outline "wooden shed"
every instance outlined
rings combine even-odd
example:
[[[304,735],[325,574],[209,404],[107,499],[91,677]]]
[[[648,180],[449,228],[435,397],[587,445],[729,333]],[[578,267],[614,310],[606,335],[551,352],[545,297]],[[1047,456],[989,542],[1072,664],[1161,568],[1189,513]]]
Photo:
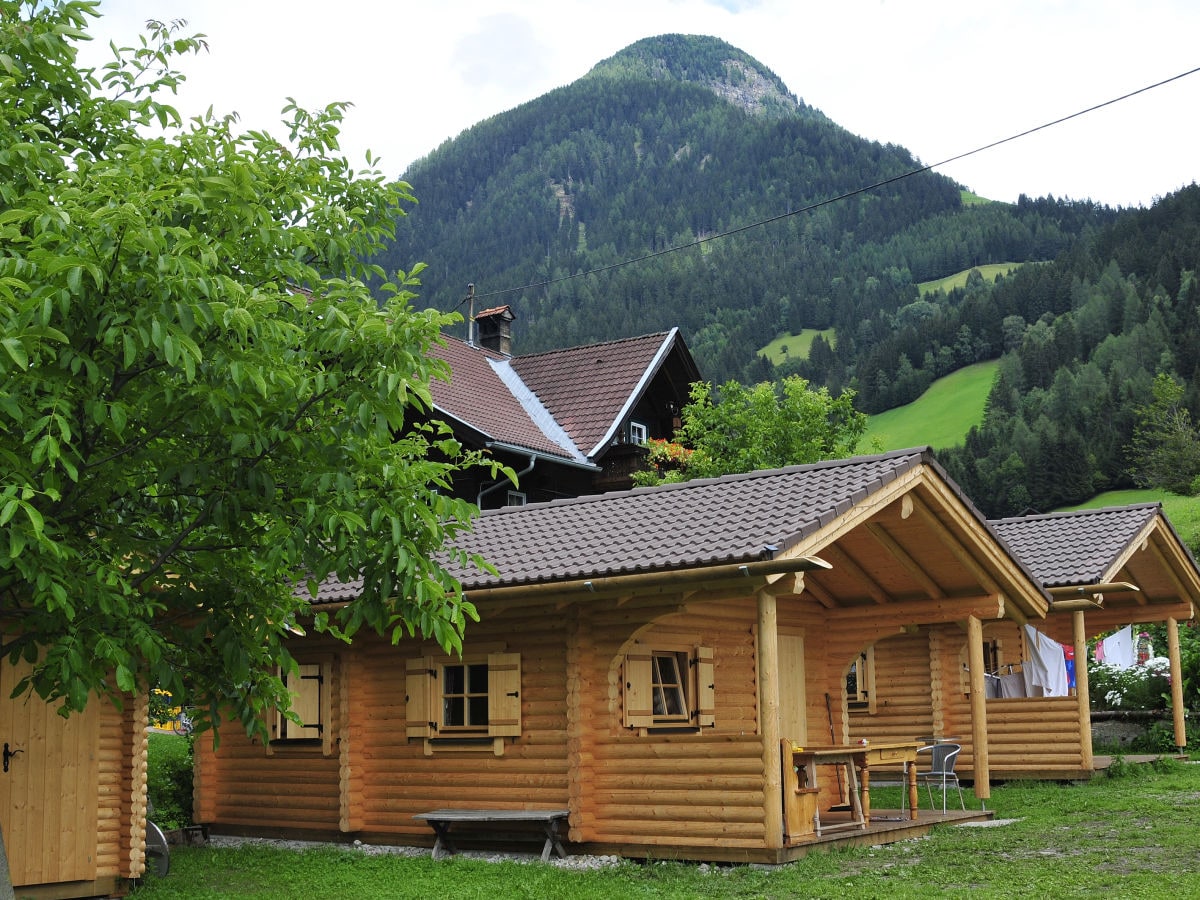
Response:
[[[1087,641],[1128,624],[1164,623],[1167,627],[1175,741],[1180,750],[1186,746],[1178,623],[1191,619],[1200,596],[1200,570],[1157,503],[1011,518],[990,522],[993,529],[1053,597],[1046,620],[1029,623],[1036,631],[1073,650],[1077,689],[1060,696],[989,696],[986,703],[987,777],[1003,779],[1074,779],[1090,777],[1094,770],[1091,733],[1090,693],[1087,677]],[[912,723],[922,722],[921,732],[957,738],[965,745],[957,769],[967,778],[976,777],[975,740],[970,704],[971,681],[968,640],[962,628],[929,625],[881,640],[862,652],[863,691],[851,702],[851,737],[882,741],[913,734]],[[983,664],[986,676],[1020,676],[1031,659],[1030,635],[1016,618],[983,624]],[[939,654],[953,661],[949,667],[932,663]]]
[[[779,862],[795,858],[812,836],[785,829],[787,747],[847,743],[850,737],[845,675],[862,650],[884,637],[931,626],[964,627],[978,652],[985,622],[1040,619],[1050,606],[1048,597],[924,450],[917,450],[487,511],[461,545],[495,564],[499,577],[468,569],[457,573],[483,620],[468,629],[463,658],[448,657],[429,642],[358,639],[349,647],[318,638],[297,638],[293,653],[303,665],[293,688],[305,727],[280,719],[266,747],[226,726],[218,751],[207,741],[197,742],[195,817],[216,832],[423,844],[433,836],[417,815],[438,808],[565,809],[575,849],[640,857]],[[326,584],[316,602],[329,608],[354,596],[355,584]],[[846,799],[840,780],[817,785],[825,810]],[[945,652],[931,663],[956,672],[957,658]]]
[[[82,712],[63,719],[53,706],[27,694],[14,701],[9,695],[29,669],[0,659],[0,738],[3,742],[3,766],[0,775],[0,819],[11,881],[18,897],[75,898],[123,894],[145,871],[146,821],[147,699],[129,697],[119,711],[112,703],[95,700]]]

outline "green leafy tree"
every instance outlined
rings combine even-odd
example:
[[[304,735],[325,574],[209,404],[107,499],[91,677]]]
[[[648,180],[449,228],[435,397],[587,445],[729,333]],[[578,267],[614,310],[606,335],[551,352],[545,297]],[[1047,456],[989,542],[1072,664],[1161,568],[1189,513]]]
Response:
[[[719,402],[714,400],[711,383],[699,382],[692,385],[689,403],[681,411],[682,424],[675,437],[692,452],[671,454],[659,447],[653,460],[670,459],[639,475],[638,484],[665,483],[809,463],[853,455],[865,431],[868,417],[854,408],[852,390],[833,397],[825,387],[813,391],[805,379],[793,375],[776,384],[763,382],[749,388],[733,380],[721,386]]]
[[[193,704],[201,724],[232,718],[259,729],[263,710],[288,701],[275,667],[291,667],[285,636],[307,626],[348,639],[363,626],[385,635],[418,632],[453,650],[474,611],[436,556],[477,511],[443,492],[461,466],[478,463],[429,418],[429,379],[447,374],[426,352],[450,317],[410,307],[416,270],[387,282],[387,303],[377,304],[363,282],[384,272],[360,264],[390,235],[408,186],[386,183],[372,165],[358,173],[336,152],[343,103],[310,113],[287,105],[285,141],[262,132],[234,133],[234,118],[208,115],[185,123],[161,98],[181,81],[173,60],[204,47],[202,39],[152,21],[137,47],[120,49],[101,71],[79,69],[76,54],[97,3],[0,1],[0,526],[0,653],[37,664],[23,685],[69,712],[100,696],[156,685]],[[361,596],[333,616],[311,613],[304,589],[329,576],[362,580]]]
[[[1193,494],[1193,485],[1200,473],[1200,433],[1192,422],[1189,411],[1182,404],[1184,388],[1170,375],[1163,373],[1156,376],[1152,388],[1153,402],[1138,409],[1138,421],[1129,450],[1131,462],[1130,473],[1139,486],[1163,489],[1182,495]]]

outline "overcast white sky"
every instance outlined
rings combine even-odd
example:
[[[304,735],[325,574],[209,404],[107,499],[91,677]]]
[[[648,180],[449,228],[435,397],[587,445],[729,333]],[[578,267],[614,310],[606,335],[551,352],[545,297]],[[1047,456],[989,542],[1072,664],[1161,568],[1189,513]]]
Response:
[[[188,79],[176,104],[186,116],[212,106],[217,113],[237,111],[245,128],[265,128],[282,136],[279,111],[290,95],[307,108],[341,100],[353,102],[343,130],[342,150],[357,165],[369,147],[388,175],[399,176],[410,163],[477,122],[576,80],[601,60],[644,37],[671,32],[714,35],[743,50],[780,76],[790,91],[857,135],[906,147],[925,164],[933,164],[1200,66],[1200,3],[1192,0],[704,0],[112,0],[104,0],[89,60],[112,39],[129,44],[147,18],[188,20],[188,31],[205,33],[211,50],[182,64]],[[937,170],[992,199],[1014,201],[1020,193],[1094,200],[1113,205],[1144,205],[1200,178],[1200,79],[1200,72],[1070,122]]]

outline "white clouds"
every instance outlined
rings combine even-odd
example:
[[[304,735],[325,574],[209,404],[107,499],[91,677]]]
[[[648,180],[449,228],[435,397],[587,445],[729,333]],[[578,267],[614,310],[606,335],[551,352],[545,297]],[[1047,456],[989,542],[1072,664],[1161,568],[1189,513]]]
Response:
[[[178,101],[185,112],[238,110],[244,126],[277,129],[278,111],[289,95],[308,108],[343,99],[354,102],[343,131],[343,150],[357,163],[367,147],[382,157],[385,170],[398,175],[410,162],[471,125],[581,77],[596,63],[642,37],[669,32],[715,35],[744,50],[782,78],[790,90],[858,135],[906,146],[925,163],[937,162],[1200,65],[1200,6],[1187,0],[1130,3],[1107,0],[841,0],[837,3],[782,0],[509,0],[502,4],[480,0],[373,2],[369,0],[105,0],[97,33],[131,42],[144,18],[189,19],[189,30],[207,33],[211,53],[184,64],[189,80]],[[997,200],[1049,193],[1124,205],[1146,203],[1198,178],[1200,79],[1200,74],[940,170]]]

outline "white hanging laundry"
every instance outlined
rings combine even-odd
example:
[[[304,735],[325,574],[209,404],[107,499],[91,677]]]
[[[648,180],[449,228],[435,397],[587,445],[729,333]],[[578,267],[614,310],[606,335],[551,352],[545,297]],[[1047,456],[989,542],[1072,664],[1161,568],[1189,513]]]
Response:
[[[1097,646],[1095,657],[1098,662],[1103,662],[1116,668],[1123,669],[1130,668],[1135,665],[1135,650],[1132,633],[1132,626],[1127,626],[1103,640]]]
[[[1000,696],[1004,698],[1017,698],[1027,696],[1024,675],[1021,673],[1011,673],[1000,677]]]
[[[1028,625],[1024,625],[1025,629],[1029,660],[1023,667],[1030,687],[1029,695],[1053,697],[1068,695],[1066,665],[1062,645]],[[1033,687],[1040,688],[1040,693],[1032,690]]]

